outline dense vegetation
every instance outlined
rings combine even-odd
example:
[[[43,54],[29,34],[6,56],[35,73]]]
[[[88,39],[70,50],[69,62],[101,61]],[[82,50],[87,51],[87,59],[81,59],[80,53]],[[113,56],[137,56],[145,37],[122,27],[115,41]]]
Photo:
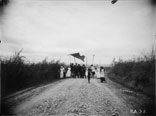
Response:
[[[118,62],[114,62],[110,72],[109,71],[109,75],[108,73],[110,79],[119,83],[134,90],[136,90],[144,93],[150,96],[153,96],[154,98],[155,92],[155,53],[153,49],[151,53],[149,54],[151,55],[143,55],[142,57],[135,59],[127,61],[124,61],[120,59]]]
[[[52,60],[51,62],[47,62],[47,61],[45,58],[42,62],[36,63],[26,63],[25,61],[25,57],[20,55],[20,53],[23,51],[21,50],[13,56],[11,58],[3,60],[1,58],[1,62],[2,82],[2,96],[5,96],[11,93],[24,89],[28,87],[35,86],[42,84],[51,82],[59,78],[59,73],[60,65],[65,65],[63,64],[62,64],[58,61],[56,61]]]
[[[149,102],[148,99],[145,104],[141,104],[141,109],[146,109],[147,115],[151,116],[155,116],[155,60],[156,62],[155,56],[155,52],[153,48],[151,53],[147,55],[143,55],[142,57],[135,59],[127,61],[123,61],[121,58],[118,62],[113,62],[113,65],[111,69],[108,74],[108,76],[111,80],[119,83],[137,92],[139,92],[143,93],[149,97],[150,98]]]

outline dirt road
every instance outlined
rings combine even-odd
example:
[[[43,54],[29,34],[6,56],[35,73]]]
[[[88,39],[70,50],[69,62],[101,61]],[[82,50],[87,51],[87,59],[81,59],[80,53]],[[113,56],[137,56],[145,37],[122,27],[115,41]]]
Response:
[[[69,79],[64,79],[54,83],[25,92],[21,94],[15,95],[16,96],[10,98],[10,103],[14,104],[13,111],[15,114],[33,116],[31,115],[42,116],[48,116],[46,115],[53,116],[142,116],[144,112],[140,113],[136,113],[134,112],[136,108],[139,109],[141,103],[142,105],[143,101],[145,101],[143,96],[135,93],[126,94],[126,92],[123,87],[114,83],[107,79],[107,82],[101,83],[100,84],[100,80],[96,79],[91,79],[91,83],[87,83],[87,79],[81,79],[67,78]],[[141,98],[142,100],[139,99]]]

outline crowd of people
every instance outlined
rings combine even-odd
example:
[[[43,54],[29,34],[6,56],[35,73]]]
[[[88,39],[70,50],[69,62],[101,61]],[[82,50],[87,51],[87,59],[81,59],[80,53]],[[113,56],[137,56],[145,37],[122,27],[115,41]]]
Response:
[[[66,67],[62,66],[61,65],[60,72],[60,78],[70,77],[77,78],[87,78],[89,83],[90,83],[90,78],[99,78],[101,81],[102,82],[106,81],[105,80],[105,71],[104,67],[96,67],[93,65],[92,65],[88,67],[87,68],[84,64],[82,65],[75,63],[76,64],[71,63],[70,65]]]

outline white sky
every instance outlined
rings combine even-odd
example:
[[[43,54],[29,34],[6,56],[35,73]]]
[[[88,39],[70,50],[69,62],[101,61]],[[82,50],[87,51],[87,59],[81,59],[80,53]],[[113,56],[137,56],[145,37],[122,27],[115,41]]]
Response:
[[[28,60],[37,62],[42,60],[47,56],[49,61],[53,59],[57,60],[61,58],[61,61],[66,63],[73,62],[73,58],[68,56],[68,54],[78,52],[83,55],[87,56],[88,63],[92,63],[92,57],[95,53],[94,64],[110,64],[115,56],[116,60],[120,57],[124,59],[128,59],[137,56],[141,55],[141,51],[145,50],[146,52],[150,51],[153,44],[156,33],[154,27],[154,11],[153,7],[148,4],[146,0],[119,0],[116,4],[112,5],[110,0],[101,0],[97,1],[91,0],[82,1],[78,0],[72,1],[70,0],[66,1],[61,0],[57,1],[49,0],[13,0],[6,9],[5,12],[1,18],[2,24],[2,30],[1,35],[3,43],[0,46],[1,51],[0,56],[8,56],[12,55],[17,51],[23,48],[22,55],[26,56]],[[80,60],[75,60],[79,63],[83,63]]]

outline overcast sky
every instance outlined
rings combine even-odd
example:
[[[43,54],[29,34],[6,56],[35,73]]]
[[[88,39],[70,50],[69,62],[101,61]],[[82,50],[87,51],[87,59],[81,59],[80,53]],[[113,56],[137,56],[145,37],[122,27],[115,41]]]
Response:
[[[141,51],[150,51],[155,38],[156,33],[154,29],[154,11],[153,7],[148,4],[147,0],[119,0],[116,4],[112,5],[110,0],[101,0],[97,1],[89,0],[83,1],[77,0],[73,1],[69,0],[65,1],[61,0],[57,1],[49,0],[12,0],[5,10],[4,14],[1,16],[2,32],[0,33],[2,38],[2,43],[0,46],[1,51],[0,54],[2,56],[8,56],[12,55],[17,51],[23,48],[22,55],[26,56],[27,60],[33,61],[37,62],[43,60],[46,56],[50,60],[54,59],[56,60],[61,59],[61,61],[67,63],[74,62],[73,58],[67,55],[73,53],[79,52],[87,57],[88,63],[92,63],[93,54],[95,54],[94,60],[94,64],[110,64],[115,56],[116,60],[120,57],[124,59],[132,58],[141,55]],[[79,63],[83,63],[80,60],[75,60]]]

